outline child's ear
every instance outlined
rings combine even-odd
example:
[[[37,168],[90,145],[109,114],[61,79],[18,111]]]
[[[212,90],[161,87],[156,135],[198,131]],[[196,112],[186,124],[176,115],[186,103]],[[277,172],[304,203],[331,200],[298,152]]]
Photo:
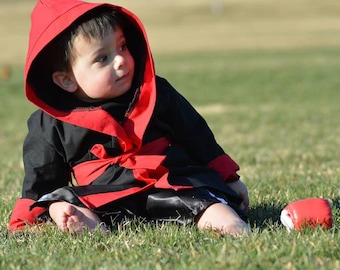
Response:
[[[59,71],[57,71],[52,74],[52,76],[53,82],[66,91],[72,93],[76,91],[78,87],[76,82],[72,76],[67,72]]]

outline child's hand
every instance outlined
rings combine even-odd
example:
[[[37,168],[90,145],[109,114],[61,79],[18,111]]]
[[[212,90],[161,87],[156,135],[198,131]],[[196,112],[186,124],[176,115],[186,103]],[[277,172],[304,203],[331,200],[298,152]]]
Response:
[[[241,209],[247,212],[249,209],[249,201],[248,190],[245,184],[240,180],[239,180],[235,182],[227,183],[227,185],[235,191],[243,200],[240,206]]]

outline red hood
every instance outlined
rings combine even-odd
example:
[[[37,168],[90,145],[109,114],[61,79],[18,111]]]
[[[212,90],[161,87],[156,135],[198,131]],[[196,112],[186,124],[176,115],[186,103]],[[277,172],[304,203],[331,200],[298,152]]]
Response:
[[[27,58],[25,66],[25,89],[27,98],[39,108],[54,117],[63,121],[118,137],[123,149],[128,150],[132,147],[140,146],[141,140],[153,110],[155,102],[155,75],[153,62],[145,30],[141,22],[135,14],[121,7],[105,3],[90,3],[77,0],[38,0],[38,1],[31,15],[31,28]],[[108,113],[99,107],[92,110],[61,110],[47,102],[37,94],[38,90],[27,81],[32,68],[32,64],[44,47],[69,26],[78,18],[85,13],[100,6],[107,6],[123,13],[129,18],[140,31],[144,37],[146,45],[146,60],[144,70],[144,79],[142,84],[140,97],[124,126],[120,126]],[[39,91],[44,91],[44,95],[49,95],[50,87],[46,85],[46,89],[39,89]],[[57,101],[62,103],[62,100]]]

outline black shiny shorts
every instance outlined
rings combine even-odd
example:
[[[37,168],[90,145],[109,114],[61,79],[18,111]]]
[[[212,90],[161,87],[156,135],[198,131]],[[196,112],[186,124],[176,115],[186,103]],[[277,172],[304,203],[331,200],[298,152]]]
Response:
[[[184,225],[192,223],[211,205],[217,203],[223,203],[228,205],[234,209],[243,220],[247,220],[247,216],[238,206],[241,201],[241,199],[230,194],[229,196],[221,192],[203,187],[195,188],[175,191],[170,189],[154,189],[150,191],[131,195],[98,208],[94,211],[107,226],[112,228],[122,221],[129,219],[140,219],[147,222],[160,221],[173,222]],[[78,206],[85,207],[83,205],[70,188],[61,188],[43,197],[37,202],[32,205],[31,208],[38,206],[46,206],[53,201],[62,200]]]
[[[181,190],[177,191],[173,190],[155,190],[147,194],[137,194],[125,198],[97,210],[96,212],[103,222],[108,226],[112,226],[126,219],[141,218],[146,221],[160,221],[173,222],[185,225],[192,223],[201,215],[203,211],[213,204],[218,203],[228,204],[230,206],[239,214],[242,219],[246,220],[246,214],[239,209],[238,205],[231,202],[221,193],[214,191],[210,191],[206,188],[195,188],[193,189]]]

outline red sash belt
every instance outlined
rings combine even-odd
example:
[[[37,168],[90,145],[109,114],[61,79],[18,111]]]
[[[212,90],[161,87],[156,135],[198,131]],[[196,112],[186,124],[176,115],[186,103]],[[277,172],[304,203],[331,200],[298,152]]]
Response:
[[[169,141],[165,138],[161,138],[144,146],[140,149],[130,151],[119,156],[113,157],[108,155],[103,145],[97,144],[92,147],[91,153],[96,156],[99,160],[93,160],[81,163],[77,165],[73,168],[74,174],[78,185],[89,185],[96,179],[105,172],[108,167],[114,164],[118,164],[122,167],[132,169],[136,179],[140,180],[148,184],[154,183],[167,174],[167,169],[162,166],[162,164],[165,158],[165,155],[161,155],[169,145]]]

